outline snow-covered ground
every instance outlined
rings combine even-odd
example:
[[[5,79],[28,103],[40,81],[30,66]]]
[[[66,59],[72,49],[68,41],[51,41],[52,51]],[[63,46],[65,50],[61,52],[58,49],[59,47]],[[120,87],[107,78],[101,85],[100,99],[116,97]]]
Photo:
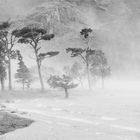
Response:
[[[10,112],[12,111],[21,116],[25,117],[30,118],[36,121],[30,127],[22,129],[17,130],[9,133],[1,137],[0,136],[0,140],[62,140],[140,140],[140,90],[97,90],[89,93],[86,91],[71,91],[71,95],[69,99],[63,99],[63,91],[49,91],[45,93],[24,93],[12,92],[12,94],[7,96],[1,94],[2,104],[6,106],[6,110]]]

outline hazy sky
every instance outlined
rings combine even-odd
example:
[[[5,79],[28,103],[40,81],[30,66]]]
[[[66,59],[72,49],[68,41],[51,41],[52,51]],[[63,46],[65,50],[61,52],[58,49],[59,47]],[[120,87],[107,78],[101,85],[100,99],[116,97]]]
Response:
[[[140,42],[139,40],[140,36],[140,0],[67,0],[70,1],[79,1],[79,3],[78,3],[81,7],[81,12],[82,10],[85,17],[86,15],[87,19],[85,22],[87,22],[89,26],[96,30],[97,35],[98,39],[94,41],[95,44],[103,49],[109,58],[109,60],[114,68],[115,70],[119,67],[125,71],[129,69],[130,69],[132,65],[134,70],[134,65],[138,68],[138,72],[140,69],[140,65],[139,67],[138,61],[140,64],[140,59],[139,54],[140,50],[139,46]],[[0,0],[0,21],[5,20],[6,20],[11,17],[14,16],[25,14],[32,9],[37,6],[38,6],[44,2],[49,1],[47,0]],[[103,9],[98,5],[93,1],[101,2],[103,6],[104,4],[109,2],[110,3],[106,10]],[[66,45],[63,41],[61,37],[60,44],[61,46],[64,51],[64,47],[68,44],[72,46],[69,41]],[[64,57],[58,59],[65,61]],[[125,68],[125,65],[129,65],[130,66]],[[98,27],[99,25],[99,30],[94,27]],[[64,41],[67,42],[67,40]]]
[[[44,1],[45,0],[0,0],[0,20],[4,20],[12,16],[24,14],[26,14],[27,10],[28,11],[35,6],[38,5]]]
[[[15,15],[26,13],[26,12],[35,6],[39,5],[44,2],[49,1],[47,0],[0,0],[0,19],[4,19],[10,16]],[[121,3],[122,4],[123,1],[128,7],[129,8],[134,12],[138,10],[140,5],[140,1],[138,0],[114,0],[116,1],[112,0],[96,0],[98,4],[98,1],[100,1],[104,4],[105,2],[105,4],[109,2],[112,3],[112,2],[114,3],[115,2],[116,4],[117,9]],[[79,1],[79,3],[91,3],[92,1],[92,5],[95,0],[76,0],[77,1]],[[75,2],[75,0],[70,0],[67,1],[73,1]],[[112,8],[116,9],[115,8],[114,5]],[[121,9],[124,10],[126,9]]]

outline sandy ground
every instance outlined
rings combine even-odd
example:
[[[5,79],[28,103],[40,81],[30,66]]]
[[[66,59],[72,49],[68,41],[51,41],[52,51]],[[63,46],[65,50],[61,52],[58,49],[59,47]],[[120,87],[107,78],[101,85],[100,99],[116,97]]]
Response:
[[[0,137],[0,140],[94,140],[140,140],[140,92],[133,90],[98,90],[91,93],[87,93],[86,91],[71,91],[72,93],[70,99],[63,99],[63,94],[59,91],[51,92],[52,96],[47,92],[46,94],[32,93],[14,93],[11,95],[6,96],[1,94],[1,104],[5,105],[8,112],[14,111],[15,114],[29,118],[37,121],[27,128],[17,130],[13,132],[8,133]]]

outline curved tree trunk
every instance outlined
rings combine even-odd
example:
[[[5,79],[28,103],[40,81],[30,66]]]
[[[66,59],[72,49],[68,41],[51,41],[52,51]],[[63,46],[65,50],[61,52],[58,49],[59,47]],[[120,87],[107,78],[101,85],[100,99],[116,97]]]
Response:
[[[39,78],[41,87],[41,91],[44,92],[45,89],[42,77],[41,70],[41,64],[40,66],[37,54],[37,51],[35,50],[36,59],[38,71]]]
[[[87,63],[86,67],[87,71],[87,77],[89,89],[90,91],[91,89],[90,76],[89,68],[89,64]]]
[[[41,70],[38,64],[37,63],[38,67],[38,72],[40,81],[41,87],[41,91],[44,91],[45,90],[43,81],[41,73]]]

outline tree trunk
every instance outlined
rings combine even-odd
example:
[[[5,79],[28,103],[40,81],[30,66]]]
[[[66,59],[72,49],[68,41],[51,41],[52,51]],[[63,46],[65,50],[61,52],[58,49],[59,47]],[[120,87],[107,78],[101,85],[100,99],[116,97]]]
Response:
[[[37,63],[38,73],[41,86],[41,91],[44,92],[44,90],[45,90],[43,81],[41,73],[41,66],[40,68],[38,57],[36,61],[37,61]]]
[[[42,77],[41,70],[41,64],[39,62],[38,56],[38,52],[36,48],[37,48],[37,43],[34,48],[36,59],[36,60],[38,71],[39,78],[41,87],[41,90],[43,93],[45,89]]]
[[[25,88],[25,84],[24,79],[22,83],[23,85],[23,91]]]
[[[89,90],[91,89],[90,77],[89,66],[88,61],[86,66],[87,70],[87,78],[88,82]]]
[[[65,90],[65,98],[69,98],[69,94],[67,88],[63,89]]]
[[[12,58],[8,57],[9,61],[8,59],[8,74],[9,78],[8,76],[9,80],[9,90],[12,90],[12,86],[11,75],[11,59]]]
[[[2,78],[0,79],[1,83],[1,90],[4,91],[5,90],[4,85],[4,79]]]
[[[39,66],[38,68],[38,72],[40,81],[41,87],[41,91],[44,91],[45,88],[44,87],[43,78],[42,80],[41,70]]]

